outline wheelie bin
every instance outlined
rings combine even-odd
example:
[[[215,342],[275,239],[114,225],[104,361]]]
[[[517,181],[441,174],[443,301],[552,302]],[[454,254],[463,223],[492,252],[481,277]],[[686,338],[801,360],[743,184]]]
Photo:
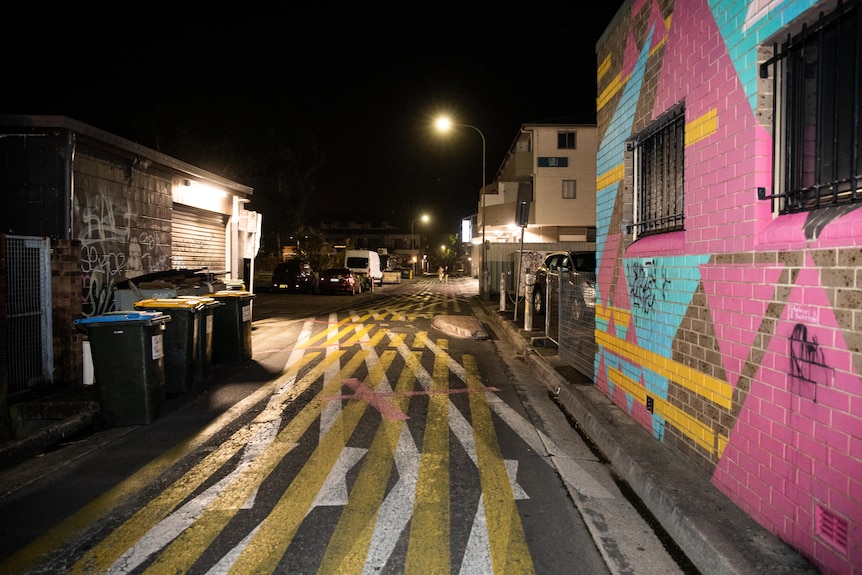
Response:
[[[242,290],[223,290],[207,295],[224,305],[214,309],[214,323],[212,349],[212,360],[214,364],[239,363],[252,359],[252,340],[251,336],[252,318],[252,300],[256,297],[253,293]]]
[[[167,394],[180,394],[191,390],[195,382],[198,356],[199,319],[202,303],[196,299],[178,298],[166,298],[164,299],[147,299],[136,302],[133,307],[137,310],[159,311],[171,317],[164,336],[165,352],[165,378]]]
[[[94,382],[101,407],[100,415],[108,425],[122,426],[148,424],[165,414],[164,332],[172,317],[157,311],[123,311],[74,320],[75,328],[88,337],[92,354]]]
[[[179,296],[180,298],[196,300],[202,305],[198,322],[199,326],[198,341],[197,365],[195,382],[199,383],[207,381],[211,377],[212,371],[212,348],[214,325],[214,309],[225,304],[211,297],[205,296]]]

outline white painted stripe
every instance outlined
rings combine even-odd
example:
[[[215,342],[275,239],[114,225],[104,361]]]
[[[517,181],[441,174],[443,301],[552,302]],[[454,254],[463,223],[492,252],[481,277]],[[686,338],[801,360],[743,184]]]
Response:
[[[345,447],[316,496],[309,511],[318,506],[342,506],[347,504],[348,498],[348,493],[346,475],[364,455],[369,450],[362,448]]]
[[[395,463],[400,478],[386,497],[380,508],[363,573],[367,575],[376,575],[386,566],[401,535],[411,518],[416,496],[420,455],[409,429],[406,425],[402,427],[398,445],[395,455]]]
[[[471,531],[462,561],[459,573],[462,575],[469,575],[489,573],[488,567],[491,563],[490,547],[489,543],[484,501],[483,496],[480,495],[479,503],[474,518]]]
[[[327,401],[322,409],[321,414],[319,437],[323,438],[340,416],[342,409],[342,403],[339,401]],[[338,363],[334,363],[325,373],[323,383],[324,387],[328,387],[333,378],[337,376],[340,371],[341,367]],[[339,348],[338,344],[327,347],[326,353],[328,355],[337,352]],[[330,324],[337,324],[337,315],[334,311],[330,316],[329,320]]]

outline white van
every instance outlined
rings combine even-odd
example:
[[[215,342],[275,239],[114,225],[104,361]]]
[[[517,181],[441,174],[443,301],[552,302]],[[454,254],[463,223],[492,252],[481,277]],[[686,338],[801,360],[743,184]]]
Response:
[[[376,251],[364,250],[347,250],[345,254],[345,266],[357,274],[364,278],[369,278],[365,281],[378,285],[382,285],[383,275],[380,264],[380,259],[379,255]]]

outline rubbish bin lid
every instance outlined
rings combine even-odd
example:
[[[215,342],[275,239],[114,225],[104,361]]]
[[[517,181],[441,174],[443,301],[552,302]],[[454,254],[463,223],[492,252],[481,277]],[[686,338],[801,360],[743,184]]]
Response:
[[[169,322],[171,317],[157,311],[120,311],[118,312],[110,312],[100,315],[73,320],[76,326],[84,326],[92,324],[126,322],[147,322],[162,321]]]
[[[196,299],[186,298],[151,298],[139,301],[134,304],[135,309],[188,309],[192,311],[201,307],[203,303]]]
[[[248,291],[238,290],[222,290],[208,295],[209,297],[220,298],[245,297],[255,297],[254,293]]]
[[[223,302],[218,301],[214,298],[209,296],[178,296],[178,298],[185,299],[193,300],[197,301],[201,305],[207,307],[219,307],[225,305]]]

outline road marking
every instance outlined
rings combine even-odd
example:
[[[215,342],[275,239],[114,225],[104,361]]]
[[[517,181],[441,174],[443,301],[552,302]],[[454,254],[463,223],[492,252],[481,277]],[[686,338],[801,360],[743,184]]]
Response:
[[[375,575],[384,569],[412,515],[417,487],[419,463],[419,452],[409,428],[400,422],[394,421],[386,424],[380,428],[390,438],[396,429],[400,429],[394,461],[398,476],[397,482],[385,497],[377,513],[370,541],[366,546],[368,549],[363,570],[364,575]],[[405,364],[395,390],[412,389],[416,380],[423,376],[419,374],[422,352],[413,352],[404,357]],[[399,407],[406,410],[410,396],[402,396],[397,399]],[[377,489],[384,491],[386,485],[380,484]],[[358,570],[347,570],[345,572],[354,573]],[[369,461],[364,465],[373,465]]]
[[[200,552],[208,547],[233,517],[254,489],[258,487],[282,460],[289,445],[297,442],[317,418],[323,404],[322,394],[328,394],[325,388],[290,420],[278,435],[273,443],[254,460],[251,465],[242,471],[226,489],[222,491],[195,523],[170,543],[148,569],[144,573],[173,573],[186,571],[199,556]],[[344,374],[352,373],[364,359],[364,352],[357,352],[342,369]],[[313,501],[313,497],[308,497],[304,501],[306,511]],[[332,354],[327,360],[331,357],[337,358],[340,354]]]
[[[310,505],[329,473],[341,451],[345,448],[346,442],[357,426],[365,410],[365,403],[351,402],[343,409],[338,421],[320,441],[309,459],[283,493],[271,512],[262,522],[258,531],[231,567],[230,573],[272,573],[292,540]],[[302,410],[296,418],[303,417],[307,411],[316,416],[324,397],[332,393],[332,389],[324,388],[311,404]],[[351,362],[361,355],[361,362],[366,354],[358,351]],[[343,371],[352,374],[355,370],[355,366]]]
[[[234,479],[240,473],[272,442],[277,434],[281,419],[260,423],[259,428],[242,451],[242,456],[236,468],[212,486],[172,513],[155,526],[110,567],[109,573],[127,573],[137,568],[142,563],[176,537],[184,530],[194,523],[204,510]],[[245,502],[244,507],[248,507],[251,503]],[[290,448],[296,447],[295,442]]]
[[[448,396],[434,393],[429,396],[426,412],[425,430],[419,464],[418,488],[410,528],[410,534],[404,573],[447,573],[450,569],[450,490],[449,421],[448,414],[450,401]],[[436,392],[449,388],[449,371],[445,359],[439,354],[435,356],[431,391]]]
[[[163,519],[238,452],[243,448],[253,434],[255,425],[272,419],[276,404],[271,400],[267,407],[255,419],[251,424],[242,427],[173,484],[140,509],[119,528],[115,530],[78,560],[72,568],[73,573],[103,572],[123,553],[136,543],[140,538]],[[309,385],[318,378],[329,362],[336,362],[341,357],[341,353],[326,358],[308,372],[295,387],[300,388]],[[284,381],[280,378],[263,388],[271,395],[274,389],[288,389],[279,397],[286,403],[299,393],[296,388],[282,385]],[[296,371],[309,361],[311,357],[294,363],[291,368],[288,380],[296,377]],[[256,391],[254,400],[245,410],[262,399]]]
[[[345,508],[329,541],[323,559],[317,571],[321,573],[359,573],[363,568],[378,572],[385,564],[397,540],[397,533],[389,545],[376,529],[374,519],[383,517],[383,523],[388,526],[397,525],[403,527],[409,520],[412,508],[412,496],[408,505],[403,502],[388,510],[384,498],[393,463],[397,466],[399,474],[398,483],[389,495],[406,491],[398,486],[411,476],[415,478],[415,473],[405,476],[399,451],[405,442],[410,444],[411,460],[418,461],[418,454],[412,440],[412,436],[402,420],[383,420],[376,433]],[[401,390],[411,388],[415,377],[416,362],[404,366],[396,389]],[[397,409],[406,410],[410,397],[399,396],[394,399]],[[379,551],[382,545],[386,547],[383,561],[373,556],[375,550]],[[388,382],[382,380],[376,389],[389,389]],[[375,543],[370,557],[369,550],[373,539]],[[414,492],[412,484],[407,489],[410,493]]]
[[[439,394],[450,395],[464,393],[482,393],[488,391],[500,391],[497,387],[474,389],[464,388],[415,391],[415,390],[395,392],[382,392],[373,390],[356,378],[350,378],[343,381],[344,385],[351,388],[355,393],[326,397],[328,401],[351,399],[363,400],[378,411],[385,419],[402,420],[410,419],[407,415],[386,399],[397,396],[423,395],[428,396]]]
[[[585,496],[598,498],[613,498],[613,495],[572,458],[568,455],[540,430],[525,419],[495,394],[487,394],[487,401],[490,408],[537,453],[543,455],[542,459],[549,465],[555,468],[563,479],[575,489]],[[449,369],[465,382],[467,378],[467,374],[464,368],[454,359],[450,359]],[[439,347],[429,343],[429,347],[436,353],[443,352]]]
[[[489,407],[485,399],[490,393],[484,396],[469,394],[473,430],[477,437],[475,444],[479,463],[478,467],[484,502],[484,510],[487,520],[493,573],[534,573],[533,565],[520,517],[509,482]],[[464,366],[468,386],[481,386],[482,382],[475,364],[475,360],[470,356],[464,356]]]
[[[318,506],[343,506],[348,504],[347,474],[361,459],[368,450],[363,448],[346,447],[339,456],[337,461],[311,505],[309,512]]]

